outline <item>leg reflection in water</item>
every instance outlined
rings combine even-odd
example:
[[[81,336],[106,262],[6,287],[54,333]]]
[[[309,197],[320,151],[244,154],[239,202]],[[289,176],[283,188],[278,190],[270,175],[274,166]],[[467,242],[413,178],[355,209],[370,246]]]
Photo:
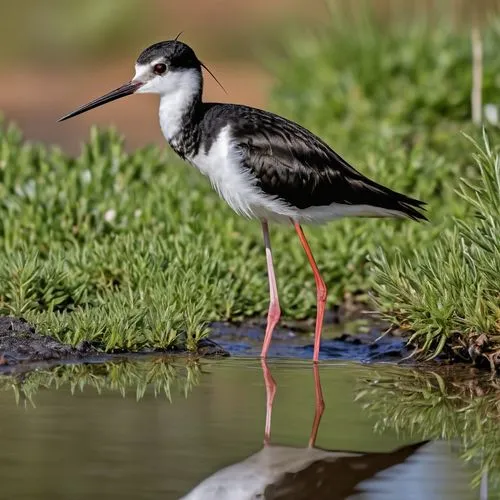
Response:
[[[277,387],[276,383],[273,377],[265,359],[261,359],[261,363],[266,390],[266,414],[264,438],[264,445],[270,445],[271,439],[271,430],[272,410]],[[315,411],[313,423],[308,445],[312,449],[315,445],[318,431],[322,416],[324,412],[325,408],[319,372],[319,364],[314,363],[313,368],[315,392]]]

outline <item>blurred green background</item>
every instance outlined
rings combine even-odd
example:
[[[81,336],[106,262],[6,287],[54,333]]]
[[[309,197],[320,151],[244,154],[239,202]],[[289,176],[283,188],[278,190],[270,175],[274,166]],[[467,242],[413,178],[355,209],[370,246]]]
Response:
[[[110,105],[63,125],[56,124],[56,118],[89,99],[120,84],[131,76],[135,58],[142,49],[153,42],[170,38],[183,31],[182,39],[193,45],[200,56],[213,70],[228,90],[227,96],[208,78],[205,95],[208,99],[241,102],[265,108],[273,77],[263,64],[271,53],[277,54],[290,32],[299,37],[306,32],[319,31],[332,19],[328,12],[340,6],[355,18],[366,10],[366,4],[372,4],[380,21],[388,22],[392,19],[424,13],[431,22],[445,6],[452,4],[453,23],[469,23],[476,18],[480,21],[498,9],[498,0],[342,0],[283,0],[242,2],[231,0],[187,0],[180,2],[161,0],[22,0],[15,2],[2,0],[0,25],[0,111],[19,124],[28,138],[61,145],[69,152],[78,152],[80,142],[88,137],[88,129],[92,123],[104,125],[113,124],[126,135],[128,148],[134,148],[152,142],[161,144],[162,140],[157,123],[154,97],[148,96]]]
[[[127,145],[131,149],[153,142],[163,143],[157,122],[155,96],[147,96],[101,110],[64,125],[57,125],[55,120],[69,109],[131,78],[135,60],[143,49],[154,42],[175,37],[180,31],[184,32],[182,39],[193,46],[199,55],[228,89],[228,96],[208,78],[206,84],[206,98],[213,100],[230,100],[264,107],[272,79],[262,67],[262,53],[272,49],[289,26],[314,26],[325,12],[327,6],[321,1],[313,1],[314,8],[308,3],[297,0],[238,2],[231,0],[173,2],[162,0],[49,0],[42,2],[34,0],[22,0],[15,3],[3,1],[0,23],[0,108],[8,118],[17,122],[28,138],[59,144],[71,152],[78,153],[81,140],[87,139],[90,124],[115,125],[127,136]]]

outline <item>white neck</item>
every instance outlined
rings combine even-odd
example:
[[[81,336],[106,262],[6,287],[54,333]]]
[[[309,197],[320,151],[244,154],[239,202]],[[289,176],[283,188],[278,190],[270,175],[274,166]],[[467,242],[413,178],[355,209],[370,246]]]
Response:
[[[201,70],[198,68],[168,70],[165,74],[159,75],[154,75],[151,67],[158,62],[162,62],[161,58],[149,64],[136,64],[136,74],[133,80],[143,83],[136,93],[154,93],[160,95],[160,107],[159,111],[160,125],[163,133],[168,142],[173,141],[181,129],[184,117],[191,109],[195,101],[201,98],[203,82]]]
[[[171,142],[181,129],[184,117],[189,112],[195,101],[200,98],[201,88],[201,74],[194,71],[184,71],[173,73],[165,77],[175,80],[169,92],[162,93],[160,99],[159,116],[161,129],[167,141]]]

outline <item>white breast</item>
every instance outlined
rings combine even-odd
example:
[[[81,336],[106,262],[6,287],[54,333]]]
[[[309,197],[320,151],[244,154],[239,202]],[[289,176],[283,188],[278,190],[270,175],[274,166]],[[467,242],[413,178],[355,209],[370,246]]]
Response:
[[[209,178],[214,188],[218,193],[229,205],[238,214],[251,218],[288,219],[295,215],[295,211],[280,200],[266,194],[257,186],[257,179],[241,165],[242,159],[242,154],[231,139],[230,125],[223,128],[207,152],[200,150],[197,156],[187,159]]]

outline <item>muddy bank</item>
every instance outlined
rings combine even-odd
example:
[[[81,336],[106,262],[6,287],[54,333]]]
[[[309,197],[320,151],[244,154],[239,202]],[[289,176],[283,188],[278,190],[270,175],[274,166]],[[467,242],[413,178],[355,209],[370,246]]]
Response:
[[[11,371],[16,367],[34,365],[42,363],[58,364],[64,362],[91,362],[100,361],[137,354],[132,352],[104,353],[88,342],[83,342],[76,346],[62,343],[50,335],[44,335],[37,332],[35,327],[22,318],[0,316],[0,372]],[[226,356],[230,354],[216,343],[208,339],[204,339],[198,345],[197,354],[201,356]],[[141,351],[141,354],[152,354],[156,353],[181,354],[187,352],[180,349],[171,349],[167,351]]]
[[[70,345],[61,343],[54,338],[48,335],[42,335],[37,332],[34,326],[30,324],[25,320],[12,317],[0,317],[0,363],[2,366],[26,362],[30,362],[56,360],[71,358],[79,359],[97,353],[96,349],[92,347],[89,343],[84,342],[75,347]]]
[[[23,319],[11,317],[0,317],[0,372],[27,371],[42,366],[72,363],[90,363],[103,362],[119,358],[125,359],[156,355],[173,355],[186,354],[187,351],[177,348],[166,350],[143,350],[139,352],[122,351],[105,354],[100,346],[85,342],[75,346],[64,344],[49,335],[40,334],[35,327]],[[320,350],[320,359],[365,362],[401,362],[411,354],[404,339],[400,336],[389,333],[383,335],[385,327],[375,323],[369,327],[359,330],[351,323],[342,323],[337,326],[334,318],[328,318],[333,321],[326,322]],[[259,357],[265,330],[265,320],[250,323],[236,324],[216,322],[211,324],[210,339],[202,339],[199,343],[195,355],[206,357],[218,356]],[[269,354],[271,358],[305,359],[311,360],[313,352],[313,337],[310,332],[314,330],[307,322],[301,323],[297,322],[293,324],[284,324],[275,330]]]

